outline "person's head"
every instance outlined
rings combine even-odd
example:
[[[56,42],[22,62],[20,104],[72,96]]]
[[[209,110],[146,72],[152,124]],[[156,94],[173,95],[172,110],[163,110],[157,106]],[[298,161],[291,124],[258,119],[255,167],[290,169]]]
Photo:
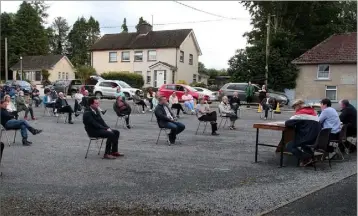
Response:
[[[4,100],[1,100],[0,105],[1,103],[1,108],[7,109],[6,108],[8,104],[8,102]]]
[[[304,101],[301,99],[297,99],[297,101],[296,99],[292,105],[292,108],[296,111],[300,109],[304,106]]]
[[[58,95],[62,100],[64,96],[63,92],[59,92]]]
[[[24,96],[24,92],[23,91],[19,91],[19,96]]]
[[[10,99],[10,95],[5,95],[4,97],[4,101],[9,102],[10,102],[11,98]]]
[[[119,86],[118,85],[116,90],[118,94],[119,93],[121,92],[121,87]]]
[[[88,100],[88,102],[91,108],[93,109],[97,109],[99,106],[99,100],[98,99],[94,97],[90,97]]]
[[[248,85],[251,85],[251,81],[250,82],[249,80]]]
[[[346,99],[344,99],[339,102],[341,109],[343,109],[349,106],[350,104],[348,100]]]
[[[151,93],[153,92],[152,88],[148,88],[148,92]]]
[[[88,96],[89,94],[88,90],[85,90],[84,92],[84,96]]]
[[[233,94],[234,97],[238,97],[238,93],[239,95],[238,91],[234,91]]]
[[[262,85],[262,89],[266,89],[266,86],[264,85]]]
[[[138,96],[140,96],[140,91],[139,90],[134,93]]]
[[[323,110],[327,108],[327,107],[331,107],[331,100],[327,98],[323,99],[322,99],[320,103],[321,107],[321,110]]]
[[[229,97],[225,96],[222,98],[222,102],[226,103],[224,104],[228,103],[228,98]]]
[[[176,97],[176,93],[177,92],[173,91],[172,96],[175,97]]]
[[[162,105],[167,104],[167,100],[165,96],[160,96],[158,99],[159,104],[164,104]]]

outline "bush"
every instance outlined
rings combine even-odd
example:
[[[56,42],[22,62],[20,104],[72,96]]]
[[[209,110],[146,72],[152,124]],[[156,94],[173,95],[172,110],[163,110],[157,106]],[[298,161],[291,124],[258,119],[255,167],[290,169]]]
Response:
[[[94,68],[90,66],[84,65],[80,66],[78,66],[75,70],[75,76],[76,78],[81,80],[83,82],[89,78],[90,78],[91,75],[96,75],[96,72]]]
[[[108,72],[101,74],[101,77],[108,80],[119,80],[123,81],[127,83],[131,86],[135,88],[142,88],[144,84],[144,80],[142,75],[128,72],[120,72],[110,71],[112,72]]]
[[[179,81],[175,84],[182,84],[187,85],[186,81],[184,80],[177,80]]]
[[[199,82],[193,82],[193,84],[192,82],[190,86],[194,87],[198,87],[207,88],[207,85],[205,83]]]
[[[51,83],[49,80],[49,78],[50,74],[48,70],[44,69],[41,70],[42,78],[42,82],[40,83],[44,86],[52,84]]]

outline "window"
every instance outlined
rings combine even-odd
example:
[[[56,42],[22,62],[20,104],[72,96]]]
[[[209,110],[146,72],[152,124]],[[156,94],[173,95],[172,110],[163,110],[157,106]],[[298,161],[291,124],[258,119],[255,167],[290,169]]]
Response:
[[[99,86],[104,87],[112,87],[111,82],[101,82],[99,85]]]
[[[193,55],[191,54],[189,54],[189,65],[193,65]]]
[[[134,54],[134,61],[143,61],[143,51],[135,51]]]
[[[239,85],[236,84],[232,84],[228,86],[227,89],[234,90],[239,90]]]
[[[109,62],[117,62],[117,52],[109,52]]]
[[[179,85],[176,86],[176,91],[183,91],[184,93],[185,90],[183,86]]]
[[[329,78],[330,73],[330,69],[329,65],[318,65],[317,78],[318,79],[329,79],[330,77]]]
[[[110,82],[110,87],[113,88],[117,88],[119,85],[118,84],[114,82]]]
[[[180,62],[184,62],[184,51],[180,51]]]
[[[62,72],[62,80],[66,79],[65,78],[65,72]]]
[[[157,55],[156,50],[149,50],[148,53],[148,61],[156,61],[156,53]]]
[[[151,84],[151,71],[147,71],[146,84]]]
[[[330,99],[332,101],[337,101],[337,87],[335,86],[326,86],[326,98]]]
[[[36,71],[35,74],[35,81],[41,81],[42,80],[42,76],[41,71]]]
[[[71,83],[71,85],[82,85],[82,84],[81,80],[72,80]]]
[[[129,62],[130,60],[130,52],[128,51],[123,51],[121,54],[121,61],[124,62]]]
[[[139,74],[142,75],[142,71],[134,71],[135,74]]]
[[[198,81],[201,82],[202,81],[202,77],[199,75],[198,77]]]
[[[62,79],[61,78],[61,72],[58,72],[58,80]]]
[[[197,75],[195,74],[193,74],[193,81],[194,83],[197,82]]]
[[[174,85],[167,85],[165,88],[169,90],[176,90],[176,86]]]
[[[67,71],[66,73],[66,80],[68,80],[68,75],[69,75]]]

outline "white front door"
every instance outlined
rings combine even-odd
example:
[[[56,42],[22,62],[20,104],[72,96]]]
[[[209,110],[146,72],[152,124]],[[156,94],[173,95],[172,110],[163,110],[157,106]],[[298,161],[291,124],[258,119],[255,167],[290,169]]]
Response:
[[[155,70],[156,76],[155,75],[156,80],[155,80],[156,82],[156,87],[160,87],[164,84],[166,84],[166,71],[164,70],[157,70],[156,72]]]

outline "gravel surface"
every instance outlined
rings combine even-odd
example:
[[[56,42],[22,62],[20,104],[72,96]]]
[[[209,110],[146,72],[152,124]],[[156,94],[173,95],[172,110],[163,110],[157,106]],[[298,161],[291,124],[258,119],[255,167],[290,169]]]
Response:
[[[0,179],[1,183],[0,198],[1,204],[0,215],[254,215],[320,187],[349,176],[357,172],[356,155],[343,162],[334,162],[331,170],[327,163],[320,163],[316,172],[311,168],[297,168],[295,159],[287,155],[284,160],[286,167],[279,168],[279,158],[274,148],[259,147],[259,163],[254,163],[255,130],[251,127],[253,123],[261,121],[254,110],[244,110],[241,118],[237,124],[237,130],[220,129],[218,137],[211,137],[209,125],[206,133],[194,134],[198,123],[194,116],[186,115],[179,120],[186,125],[186,129],[180,136],[182,144],[167,146],[163,135],[156,146],[155,143],[159,132],[156,122],[150,122],[151,113],[133,115],[132,119],[133,129],[129,130],[118,127],[121,133],[118,147],[125,157],[114,160],[102,160],[98,153],[98,147],[93,142],[87,159],[84,158],[89,141],[84,130],[81,117],[75,120],[75,125],[56,123],[55,117],[41,117],[36,121],[29,121],[34,127],[45,129],[42,134],[28,138],[35,143],[30,147],[21,146],[21,140],[19,136],[15,145],[5,148],[1,169],[4,175]],[[111,108],[113,101],[103,101],[100,107],[109,109],[104,118],[108,125],[114,126],[117,118]],[[281,136],[277,131],[261,131],[259,140],[277,144]],[[274,117],[279,121],[287,119],[292,113],[285,112]],[[44,108],[36,108],[35,114],[42,115]],[[14,132],[9,132],[10,137]]]

